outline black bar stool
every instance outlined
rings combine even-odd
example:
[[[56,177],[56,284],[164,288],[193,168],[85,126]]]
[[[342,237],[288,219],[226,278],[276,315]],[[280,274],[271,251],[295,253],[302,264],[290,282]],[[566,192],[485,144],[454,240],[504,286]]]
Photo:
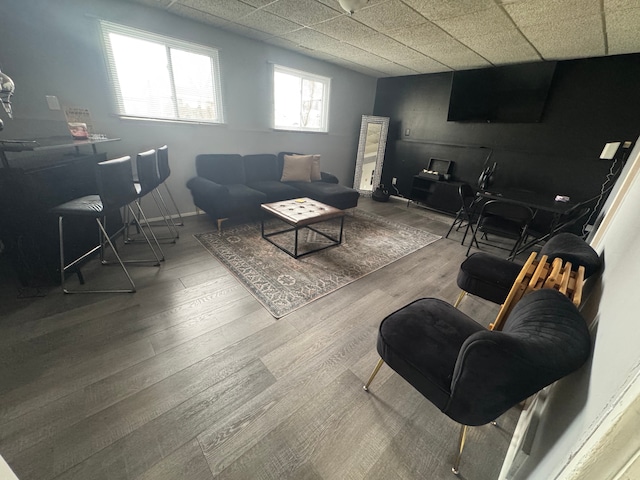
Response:
[[[160,183],[164,186],[169,197],[180,220],[176,225],[183,226],[184,224],[182,216],[166,182],[171,173],[169,165],[168,152],[168,145],[163,145],[157,149],[157,154],[158,170],[160,178]],[[166,206],[159,189],[156,189],[157,192],[161,201],[164,205],[168,213],[169,209]],[[173,216],[169,214],[169,218],[173,219]]]
[[[169,237],[156,237],[152,229],[150,232],[155,241],[162,240],[170,240],[173,244],[179,236],[179,233],[167,208],[158,193],[158,188],[162,182],[158,170],[157,153],[152,149],[136,155],[136,162],[137,180],[134,180],[135,187],[138,193],[138,198],[136,204],[140,215],[145,216],[140,203],[143,198],[150,195],[154,202],[169,232]],[[126,238],[127,242],[134,241],[127,228]],[[126,227],[130,226],[129,220]],[[144,223],[149,225],[149,222]]]
[[[90,195],[78,198],[54,207],[51,212],[59,216],[60,268],[61,282],[63,293],[132,293],[136,291],[135,285],[124,263],[147,263],[152,262],[155,266],[159,266],[161,260],[139,222],[130,205],[136,201],[138,195],[134,185],[132,171],[131,160],[128,155],[117,159],[101,162],[96,165],[96,178],[99,195]],[[119,264],[127,277],[130,288],[124,289],[78,290],[67,289],[65,285],[66,273],[71,270],[76,269],[82,285],[84,281],[79,269],[80,264],[99,249],[102,264],[116,263],[106,261],[104,255],[105,243],[111,247]],[[115,234],[109,235],[106,226],[106,218],[109,214],[116,213],[120,215],[120,208],[127,208],[132,215],[145,238],[156,260],[123,260],[116,249],[112,239],[122,231],[122,226]],[[99,229],[99,244],[84,254],[68,264],[65,264],[63,223],[66,216],[82,216],[95,218]]]

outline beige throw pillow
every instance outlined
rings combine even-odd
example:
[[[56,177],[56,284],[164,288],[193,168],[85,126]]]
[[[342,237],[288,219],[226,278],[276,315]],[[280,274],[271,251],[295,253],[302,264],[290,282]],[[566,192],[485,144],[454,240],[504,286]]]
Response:
[[[292,181],[311,182],[311,171],[313,159],[313,155],[285,155],[281,181],[286,182]]]
[[[315,154],[311,156],[313,157],[311,167],[311,181],[319,181],[323,178],[321,177],[320,162],[320,156],[319,154]]]

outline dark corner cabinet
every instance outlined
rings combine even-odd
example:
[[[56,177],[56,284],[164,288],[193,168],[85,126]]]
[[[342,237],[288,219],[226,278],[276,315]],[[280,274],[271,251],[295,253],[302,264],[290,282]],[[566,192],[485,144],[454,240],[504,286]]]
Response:
[[[418,175],[413,177],[410,195],[410,200],[424,206],[444,213],[453,214],[457,213],[461,206],[461,202],[458,190],[462,182],[441,180],[435,177],[431,178]]]
[[[24,158],[0,169],[0,239],[2,243],[2,255],[13,268],[21,285],[25,287],[42,287],[60,283],[60,272],[58,218],[49,212],[52,207],[78,197],[97,193],[95,174],[95,164],[106,159],[106,154],[93,152],[83,155],[76,150],[71,152],[48,151],[34,162],[31,158]],[[65,258],[70,259],[78,257],[95,246],[99,241],[97,226],[93,218],[68,217],[65,221]]]

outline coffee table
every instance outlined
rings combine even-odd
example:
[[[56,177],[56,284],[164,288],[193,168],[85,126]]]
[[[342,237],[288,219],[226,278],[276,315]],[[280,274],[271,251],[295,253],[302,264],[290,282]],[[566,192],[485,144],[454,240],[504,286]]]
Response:
[[[261,233],[263,238],[294,258],[297,258],[342,244],[344,220],[344,211],[306,197],[302,197],[285,201],[262,204],[261,208],[263,212],[261,227]],[[306,228],[332,241],[331,243],[299,253],[299,230]],[[338,239],[313,227],[312,225],[340,218],[340,227]],[[269,214],[287,224],[290,228],[265,233],[265,214]],[[286,248],[273,241],[272,237],[294,231],[293,251]]]

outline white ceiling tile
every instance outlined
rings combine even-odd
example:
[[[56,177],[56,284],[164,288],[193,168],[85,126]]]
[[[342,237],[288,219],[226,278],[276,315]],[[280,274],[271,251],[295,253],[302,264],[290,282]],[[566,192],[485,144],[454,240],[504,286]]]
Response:
[[[403,0],[406,4],[410,6],[430,20],[436,20],[471,14],[471,13],[496,6],[493,0]]]
[[[613,55],[618,54],[632,53],[640,51],[640,34],[639,30],[640,20],[640,7],[638,8],[620,10],[607,14],[606,21],[606,25],[609,53]]]
[[[192,19],[210,25],[218,27],[224,26],[225,24],[229,23],[229,20],[207,13],[179,4],[174,4],[167,9],[172,13],[183,17]]]
[[[164,8],[168,7],[172,2],[173,4],[173,0],[137,0],[137,4],[138,3],[149,6],[159,8]]]
[[[334,18],[343,14],[320,3],[314,0],[280,0],[264,7],[264,10],[277,15],[281,17],[286,18],[302,25],[309,26]]]
[[[273,3],[279,0],[239,0],[244,3],[248,4],[257,8],[260,8]]]
[[[418,51],[452,69],[461,69],[467,66],[470,68],[477,68],[483,66],[490,66],[491,64],[485,59],[456,40],[452,39],[445,42],[436,43],[421,47]]]
[[[557,59],[580,58],[605,55],[604,40],[601,19],[599,15],[588,17],[581,17],[566,21],[553,23],[548,23],[544,25],[533,25],[521,28],[523,32],[535,47],[546,60]]]
[[[240,1],[236,0],[179,0],[173,5],[177,7],[180,5],[214,16],[229,20],[234,20],[251,13],[255,11],[255,8]]]
[[[365,24],[383,33],[392,30],[399,28],[404,28],[420,24],[425,22],[425,18],[403,3],[399,0],[390,0],[392,1],[382,3],[356,11],[352,16],[356,20]]]
[[[480,36],[461,37],[459,41],[495,65],[514,63],[523,63],[543,60],[540,56],[518,29],[513,29]]]
[[[293,50],[297,50],[298,48],[297,44],[291,41],[281,37],[273,36],[264,40],[264,42],[280,47],[287,49]]]
[[[434,21],[439,26],[450,34],[455,37],[468,37],[476,35],[480,36],[503,31],[513,29],[514,25],[510,18],[498,7],[495,6],[491,8],[479,11],[470,14],[447,19]]]
[[[343,15],[328,21],[314,25],[313,29],[332,37],[341,40],[358,39],[376,34],[376,31],[369,27],[356,21],[349,16]]]
[[[335,64],[370,76],[378,78],[388,76],[388,74],[371,68],[359,63],[350,61],[343,58],[335,57],[325,59]]]
[[[419,49],[432,44],[444,42],[452,40],[452,37],[438,26],[428,22],[407,28],[401,28],[388,32],[387,35],[408,46]]]
[[[418,72],[403,66],[399,65],[380,57],[376,57],[378,58],[367,62],[366,66],[375,70],[380,71],[388,75],[395,76],[410,75],[414,75],[418,73]]]
[[[222,27],[226,30],[249,38],[258,40],[263,41],[273,36],[262,31],[258,30],[235,23],[231,22],[228,22]]]
[[[640,0],[369,0],[368,6],[348,16],[336,0],[123,0],[162,10],[298,52],[351,68],[356,64],[362,73],[387,76],[452,69],[457,70],[546,59],[566,59],[639,52]]]
[[[450,68],[422,54],[417,54],[420,56],[413,56],[410,58],[397,59],[396,62],[419,73],[435,73],[452,70]]]
[[[543,25],[553,26],[557,31],[559,27],[556,22],[573,19],[577,17],[586,16],[600,15],[600,0],[531,0],[503,5],[507,12],[518,26],[537,25]]]
[[[294,31],[303,27],[295,22],[293,22],[282,18],[260,9],[261,10],[256,10],[251,14],[235,21],[248,27],[264,31],[267,33],[275,35],[280,35]]]
[[[304,28],[281,36],[282,37],[299,45],[301,45],[311,49],[330,53],[339,49],[341,45],[340,41],[327,36],[319,32],[308,28]]]
[[[606,13],[612,12],[613,11],[629,9],[638,8],[638,4],[637,0],[604,0],[604,9]]]

